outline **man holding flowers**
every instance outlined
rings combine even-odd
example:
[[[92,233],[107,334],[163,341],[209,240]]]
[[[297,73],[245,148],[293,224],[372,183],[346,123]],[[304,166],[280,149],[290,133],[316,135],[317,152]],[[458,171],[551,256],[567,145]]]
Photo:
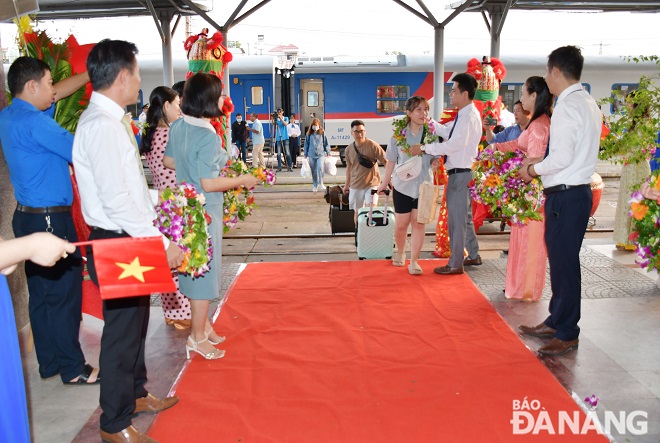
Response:
[[[581,306],[581,281],[579,253],[592,206],[591,177],[594,172],[598,154],[602,120],[600,109],[592,97],[581,87],[580,80],[584,59],[579,48],[570,45],[554,50],[548,57],[546,80],[551,93],[559,97],[551,119],[549,152],[547,157],[528,158],[524,161],[519,173],[520,177],[527,182],[538,176],[542,177],[545,197],[545,239],[550,267],[552,294],[549,308],[550,314],[545,321],[535,326],[520,326],[521,331],[531,336],[552,338],[551,342],[537,350],[540,354],[558,356],[577,349]]]
[[[472,165],[477,154],[482,132],[482,123],[480,114],[473,103],[477,87],[477,81],[471,74],[461,73],[451,78],[454,83],[450,94],[451,104],[458,108],[456,119],[452,122],[437,127],[436,131],[445,141],[424,145],[415,145],[410,148],[410,153],[417,156],[421,151],[431,155],[447,155],[446,165],[448,178],[447,203],[449,238],[452,253],[447,265],[433,269],[436,274],[463,274],[463,265],[482,265],[479,248],[473,225],[468,184],[472,179]],[[468,256],[464,261],[463,252],[467,246]]]

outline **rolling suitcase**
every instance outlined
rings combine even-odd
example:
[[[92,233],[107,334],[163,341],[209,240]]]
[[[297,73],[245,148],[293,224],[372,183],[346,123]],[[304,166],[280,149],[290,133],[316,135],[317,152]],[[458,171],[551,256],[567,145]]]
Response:
[[[395,218],[393,210],[388,208],[389,191],[386,191],[385,203],[383,207],[374,207],[372,202],[369,208],[361,208],[358,213],[356,236],[357,254],[359,259],[389,259],[393,256]]]
[[[331,228],[331,234],[347,232],[355,233],[354,211],[348,208],[349,206],[340,201],[338,206],[330,205],[329,213],[329,217]]]

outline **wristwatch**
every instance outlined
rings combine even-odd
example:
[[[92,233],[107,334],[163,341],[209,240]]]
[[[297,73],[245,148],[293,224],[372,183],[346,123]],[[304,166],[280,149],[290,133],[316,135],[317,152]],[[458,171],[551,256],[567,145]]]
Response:
[[[425,145],[422,144],[420,148],[421,151],[424,152],[425,152]]]

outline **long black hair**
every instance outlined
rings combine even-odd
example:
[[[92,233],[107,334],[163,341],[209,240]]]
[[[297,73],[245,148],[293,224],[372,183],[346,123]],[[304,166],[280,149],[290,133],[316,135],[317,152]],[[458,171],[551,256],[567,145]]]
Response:
[[[165,114],[164,106],[166,102],[172,102],[178,95],[174,89],[164,86],[159,86],[154,89],[150,95],[149,107],[146,120],[147,127],[144,135],[141,139],[141,153],[147,153],[151,151],[152,140],[157,127],[162,120],[165,124],[170,124]]]
[[[530,123],[544,114],[551,118],[553,105],[553,96],[550,92],[547,84],[544,78],[539,76],[532,76],[527,79],[524,86],[529,95],[536,93],[535,107],[531,112],[532,116],[529,122]]]

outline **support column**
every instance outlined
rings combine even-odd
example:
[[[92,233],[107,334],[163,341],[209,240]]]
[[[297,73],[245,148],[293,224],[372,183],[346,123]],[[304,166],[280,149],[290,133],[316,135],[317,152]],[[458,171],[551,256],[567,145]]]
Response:
[[[500,36],[498,32],[503,15],[501,10],[492,10],[490,14],[491,20],[491,26],[490,31],[491,41],[490,56],[498,58],[500,57]]]
[[[433,82],[434,86],[434,99],[431,117],[438,122],[441,118],[445,104],[444,103],[444,79],[445,75],[444,66],[444,29],[441,25],[434,28],[434,78]]]
[[[163,72],[163,85],[170,87],[174,84],[174,76],[172,58],[172,45],[171,22],[171,14],[166,15],[161,17],[160,20],[165,40],[162,44]],[[144,91],[150,95],[151,91]]]

